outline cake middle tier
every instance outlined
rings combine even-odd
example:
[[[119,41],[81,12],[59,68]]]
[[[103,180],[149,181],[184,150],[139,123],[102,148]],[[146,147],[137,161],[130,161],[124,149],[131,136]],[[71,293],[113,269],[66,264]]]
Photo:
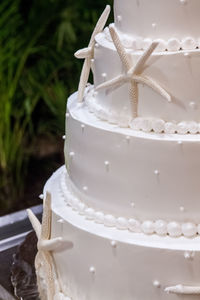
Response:
[[[149,58],[138,75],[143,78],[149,77],[168,93],[171,97],[171,102],[169,102],[158,92],[156,92],[146,84],[137,83],[139,91],[138,98],[138,107],[137,112],[138,116],[143,118],[160,119],[166,122],[170,122],[177,124],[181,122],[200,122],[200,87],[199,83],[200,67],[200,51],[199,49],[187,52],[185,51],[167,52],[154,52]],[[123,126],[128,126],[132,119],[132,111],[130,95],[131,79],[128,73],[126,74],[125,68],[113,43],[108,41],[105,37],[105,33],[101,33],[96,38],[97,43],[95,49],[95,56],[93,68],[94,76],[94,85],[97,90],[92,96],[90,103],[97,106],[101,112],[101,117],[109,122],[118,123],[122,122]],[[132,61],[133,68],[144,52],[142,51],[133,51],[126,49],[126,50]],[[117,85],[113,84],[108,87],[104,87],[98,90],[99,86],[113,79],[117,78],[122,75],[121,83]]]
[[[77,104],[77,94],[73,94],[68,101],[67,128],[65,150],[65,156],[72,190],[83,203],[95,210],[118,217],[133,218],[141,221],[148,220],[160,220],[184,222],[193,222],[197,225],[200,221],[200,186],[199,182],[200,174],[200,135],[171,135],[139,132],[126,128],[120,128],[97,119],[94,114],[89,112],[85,103]]]

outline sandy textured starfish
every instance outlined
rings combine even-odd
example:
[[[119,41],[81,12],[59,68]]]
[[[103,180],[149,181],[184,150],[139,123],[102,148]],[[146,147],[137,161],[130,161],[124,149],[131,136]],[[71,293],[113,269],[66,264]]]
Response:
[[[133,118],[137,117],[138,95],[138,83],[140,83],[148,86],[165,98],[169,102],[171,102],[171,96],[156,82],[151,78],[147,76],[142,74],[146,62],[153,52],[158,45],[158,42],[153,42],[149,47],[143,54],[139,59],[137,63],[134,66],[130,57],[127,53],[119,38],[118,34],[115,29],[113,24],[109,26],[111,36],[120,58],[125,69],[125,74],[119,76],[115,78],[103,83],[96,87],[96,91],[97,90],[113,87],[118,87],[128,82],[132,83],[131,84],[130,92],[130,96]]]
[[[55,285],[56,277],[53,260],[51,252],[63,244],[64,240],[60,237],[51,239],[51,214],[52,216],[51,209],[51,194],[47,192],[46,197],[44,204],[43,216],[42,221],[42,226],[37,218],[30,209],[27,210],[30,221],[36,233],[38,240],[37,248],[38,246],[38,252],[36,258],[36,262],[37,268],[39,268],[39,264],[43,263],[45,272],[45,278],[47,285],[47,300],[53,300],[56,290]]]
[[[78,89],[78,101],[82,103],[83,99],[85,88],[87,84],[91,67],[91,61],[94,57],[94,56],[95,36],[103,30],[109,16],[110,12],[110,7],[108,4],[98,21],[91,37],[88,47],[77,51],[74,56],[79,59],[85,59],[82,70]]]
[[[195,287],[190,286],[178,285],[174,286],[165,288],[165,292],[170,293],[186,295],[200,295],[200,287],[198,286],[193,286]]]

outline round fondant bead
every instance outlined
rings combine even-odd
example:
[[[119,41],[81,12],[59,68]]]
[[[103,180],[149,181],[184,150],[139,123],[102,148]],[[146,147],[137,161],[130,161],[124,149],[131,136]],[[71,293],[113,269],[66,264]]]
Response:
[[[84,215],[85,213],[86,205],[85,204],[80,202],[78,206],[78,211],[80,215]]]
[[[148,48],[149,48],[149,47],[152,43],[152,39],[147,38],[143,40],[143,42],[142,46],[144,50]]]
[[[117,217],[116,223],[116,227],[119,229],[123,230],[128,229],[128,220],[126,218],[120,217],[118,219]]]
[[[187,50],[191,50],[196,48],[197,44],[195,40],[193,38],[189,37],[185,38],[182,42],[182,48]]]
[[[166,222],[162,220],[159,220],[155,222],[155,232],[159,235],[163,236],[167,234],[167,224]]]
[[[188,237],[192,237],[196,235],[197,233],[197,228],[195,224],[191,223],[185,223],[183,224],[182,225],[182,232],[184,236]]]
[[[196,134],[198,132],[199,128],[199,127],[198,123],[194,122],[189,122],[188,125],[188,131],[192,134]]]
[[[141,129],[146,132],[150,132],[152,129],[152,123],[150,119],[143,119],[143,121],[141,123]]]
[[[140,222],[134,219],[129,219],[128,224],[128,229],[133,232],[141,232],[141,226]]]
[[[116,226],[116,218],[112,215],[106,215],[104,218],[104,222],[105,226],[112,227]]]
[[[182,232],[182,230],[181,225],[177,222],[170,222],[167,227],[168,234],[172,237],[177,237],[181,236]]]
[[[180,49],[180,42],[179,40],[175,38],[172,38],[168,40],[167,47],[169,51],[176,51]]]
[[[101,212],[95,212],[95,222],[101,224],[105,223],[104,222],[104,214]]]
[[[144,221],[142,224],[142,231],[146,234],[153,234],[154,232],[154,223],[151,221]]]
[[[186,123],[187,122],[180,122],[179,124],[178,122],[177,128],[177,132],[180,134],[186,134],[188,131],[188,127]]]
[[[158,46],[156,47],[155,51],[165,51],[167,49],[167,45],[165,41],[161,39],[156,39],[155,42],[158,42]]]
[[[94,213],[95,213],[94,209],[90,208],[86,208],[88,209],[85,209],[85,215],[86,219],[91,220],[95,219],[94,218]]]
[[[152,127],[154,131],[154,132],[159,133],[163,132],[165,128],[165,122],[163,120],[159,119],[155,120],[153,120],[152,123]]]
[[[174,134],[176,132],[177,128],[176,124],[175,124],[171,122],[166,122],[165,125],[165,132],[169,134]]]

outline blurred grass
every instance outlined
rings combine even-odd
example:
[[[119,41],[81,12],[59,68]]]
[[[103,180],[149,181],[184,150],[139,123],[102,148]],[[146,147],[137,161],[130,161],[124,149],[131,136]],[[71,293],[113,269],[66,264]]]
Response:
[[[82,62],[75,60],[72,54],[78,49],[87,45],[90,35],[99,16],[107,3],[111,3],[113,1],[101,0],[40,0],[1,0],[0,5],[0,212],[9,212],[23,194],[24,190],[24,184],[30,159],[34,151],[34,146],[39,136],[61,136],[64,131],[64,122],[66,99],[77,88]]]

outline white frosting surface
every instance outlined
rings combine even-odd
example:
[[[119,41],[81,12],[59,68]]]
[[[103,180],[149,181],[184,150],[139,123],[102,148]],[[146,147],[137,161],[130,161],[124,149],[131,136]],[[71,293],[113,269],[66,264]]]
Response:
[[[89,113],[85,104],[77,106],[75,93],[68,101],[69,116],[67,118],[67,128],[66,133],[65,156],[68,168],[70,178],[75,187],[80,199],[83,199],[84,203],[97,211],[99,211],[119,217],[132,218],[141,221],[149,220],[154,221],[159,220],[164,220],[168,222],[179,222],[184,223],[191,222],[197,224],[200,222],[200,218],[199,213],[200,209],[199,194],[200,163],[199,159],[200,145],[200,135],[159,134],[138,132],[128,128],[120,128],[114,125],[99,120],[93,114]]]
[[[153,53],[149,59],[142,73],[145,76],[149,76],[154,80],[170,94],[172,98],[172,102],[168,103],[163,97],[145,85],[138,84],[139,89],[138,104],[138,116],[144,118],[161,119],[167,122],[171,122],[176,124],[180,122],[191,121],[198,123],[200,122],[200,89],[199,80],[200,58],[200,50],[190,50],[191,51],[157,52]],[[130,94],[130,83],[124,83],[121,87],[106,88],[96,92],[94,101],[108,116],[112,115],[108,121],[117,120],[122,123],[129,124],[132,117],[131,113]],[[113,44],[105,39],[105,34],[101,33],[96,38],[98,45],[95,49],[95,58],[93,67],[94,75],[94,86],[96,87],[104,82],[108,81],[124,73],[124,68],[117,52]],[[134,65],[144,52],[140,51],[127,50],[132,60]]]
[[[198,287],[200,275],[199,267],[200,261],[199,242],[199,238],[189,240],[183,237],[175,239],[169,237],[147,236],[143,234],[133,234],[126,230],[117,230],[113,228],[107,228],[100,224],[92,223],[67,206],[60,192],[60,184],[62,168],[54,174],[46,184],[45,189],[51,192],[52,198],[52,238],[60,236],[74,244],[72,248],[56,250],[53,253],[55,264],[63,294],[74,300],[118,300],[125,299],[150,300],[148,299],[160,300],[177,299],[177,294],[172,294],[168,295],[165,291],[166,288],[178,285],[186,285],[192,287]],[[187,300],[199,299],[197,295],[193,294],[187,296]]]
[[[199,28],[200,24],[199,14],[200,10],[200,0],[126,0],[115,0],[114,3],[115,25],[121,32],[134,38],[140,37],[141,38],[146,38],[170,40],[171,38],[175,38],[179,40],[183,40],[189,37],[198,40],[200,36]]]

